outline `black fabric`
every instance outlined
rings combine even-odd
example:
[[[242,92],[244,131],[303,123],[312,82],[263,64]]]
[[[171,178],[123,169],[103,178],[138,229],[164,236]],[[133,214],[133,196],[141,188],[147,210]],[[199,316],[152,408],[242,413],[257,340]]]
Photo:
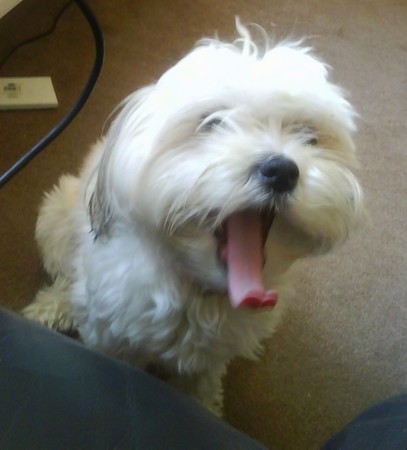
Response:
[[[265,449],[260,444],[226,424],[181,393],[151,376],[124,364],[89,350],[71,339],[46,329],[4,310],[0,310],[0,448],[4,450],[39,449],[43,450],[74,449],[149,449],[178,450],[187,449],[212,450]]]
[[[323,450],[407,450],[407,393],[384,401],[371,407],[358,416],[324,446]]]

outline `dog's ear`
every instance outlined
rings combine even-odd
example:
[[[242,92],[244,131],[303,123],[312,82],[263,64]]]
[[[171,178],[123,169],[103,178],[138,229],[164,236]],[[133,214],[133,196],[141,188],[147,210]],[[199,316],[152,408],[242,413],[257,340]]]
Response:
[[[134,162],[142,158],[145,151],[145,134],[148,129],[148,124],[151,119],[151,111],[155,111],[150,104],[150,98],[155,89],[154,84],[135,92],[126,98],[114,112],[116,116],[112,122],[101,145],[103,153],[99,163],[91,179],[97,180],[89,183],[94,185],[88,205],[88,211],[92,228],[96,238],[103,236],[108,236],[114,223],[120,215],[125,214],[131,201],[131,183],[137,175],[133,173],[125,173],[128,166],[137,167],[137,164],[129,164],[130,161]]]
[[[106,193],[106,171],[107,157],[103,156],[98,171],[97,181],[94,190],[91,195],[88,207],[88,211],[91,224],[92,231],[95,235],[95,240],[99,237],[108,235],[113,221],[113,211]]]

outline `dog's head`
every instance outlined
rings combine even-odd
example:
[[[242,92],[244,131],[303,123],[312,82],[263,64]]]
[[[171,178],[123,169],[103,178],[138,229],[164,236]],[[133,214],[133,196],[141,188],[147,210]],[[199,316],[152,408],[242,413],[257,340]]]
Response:
[[[351,135],[354,130],[355,113],[340,89],[329,81],[327,67],[299,43],[282,43],[260,52],[253,42],[247,29],[238,23],[239,39],[230,45],[216,40],[205,40],[160,78],[158,82],[131,95],[124,103],[105,140],[106,150],[99,169],[97,185],[91,203],[91,218],[97,235],[108,235],[117,220],[138,221],[170,247],[178,259],[175,267],[186,272],[197,282],[208,288],[223,288],[228,284],[230,297],[235,306],[243,301],[270,304],[274,302],[273,293],[248,296],[246,291],[262,291],[260,276],[265,244],[273,272],[283,268],[295,258],[327,248],[346,237],[360,215],[362,208],[362,191],[351,169],[356,163],[355,150]]]

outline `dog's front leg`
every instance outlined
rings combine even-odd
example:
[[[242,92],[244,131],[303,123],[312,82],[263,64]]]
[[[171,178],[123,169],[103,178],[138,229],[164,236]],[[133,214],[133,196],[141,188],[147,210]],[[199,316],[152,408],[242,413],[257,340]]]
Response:
[[[46,286],[38,292],[34,302],[29,305],[22,310],[22,315],[27,318],[55,330],[62,332],[70,332],[76,330],[76,325],[71,310],[69,298],[69,293],[70,281],[62,277],[58,277],[51,286]]]

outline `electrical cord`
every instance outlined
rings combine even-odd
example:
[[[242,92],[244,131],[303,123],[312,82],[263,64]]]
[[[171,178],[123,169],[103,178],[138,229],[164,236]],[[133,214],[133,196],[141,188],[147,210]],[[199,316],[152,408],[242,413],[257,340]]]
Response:
[[[53,21],[53,23],[49,29],[43,32],[24,41],[19,43],[10,50],[0,62],[0,74],[8,59],[20,48],[50,35],[54,32],[59,21],[62,16],[65,12],[72,4],[74,0],[70,0],[65,4],[57,14]]]
[[[0,189],[23,168],[39,153],[63,131],[76,116],[85,104],[91,93],[95,85],[101,70],[103,64],[104,50],[104,45],[103,34],[97,19],[85,0],[74,0],[66,4],[58,14],[51,29],[40,35],[16,46],[3,60],[2,64],[4,64],[5,60],[19,47],[49,34],[54,30],[59,19],[71,3],[75,3],[89,24],[94,38],[95,46],[95,59],[85,86],[72,108],[68,112],[48,133],[20,158],[7,170],[0,176]]]

